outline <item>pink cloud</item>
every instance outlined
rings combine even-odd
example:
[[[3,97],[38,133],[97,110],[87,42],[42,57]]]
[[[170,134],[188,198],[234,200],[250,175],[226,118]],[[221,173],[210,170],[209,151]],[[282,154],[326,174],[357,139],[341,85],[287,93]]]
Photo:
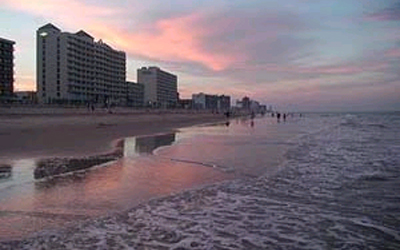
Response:
[[[395,9],[393,10],[389,9],[383,11],[367,15],[365,18],[365,20],[370,21],[396,21],[400,20],[400,13],[399,9]]]
[[[96,5],[87,5],[81,1],[71,0],[37,0],[33,1],[27,0],[1,0],[2,5],[12,9],[36,15],[40,15],[46,18],[62,21],[63,23],[72,25],[80,24],[84,21],[88,21],[92,19],[114,15],[121,13],[121,9],[114,9],[103,7]]]
[[[264,70],[263,71],[283,73],[306,74],[311,74],[320,75],[318,74],[327,75],[352,75],[361,73],[365,72],[378,71],[384,70],[387,66],[387,63],[383,62],[361,62],[359,63],[349,63],[341,65],[313,66],[286,65],[270,64],[259,65],[253,66],[243,65],[239,68],[243,70],[258,71]],[[398,51],[394,51],[396,52],[391,53],[398,53]]]
[[[385,52],[385,56],[388,57],[400,57],[400,48],[392,48],[394,49],[390,49]]]
[[[124,24],[112,26],[110,21],[102,21],[107,17],[114,17],[123,14],[127,14],[126,10],[107,8],[99,6],[90,5],[74,0],[40,0],[36,1],[24,0],[1,0],[4,5],[16,10],[42,16],[50,20],[50,22],[60,23],[67,26],[67,28],[83,29],[87,31],[97,38],[100,38],[114,47],[118,49],[126,51],[128,54],[161,60],[166,60],[178,62],[190,62],[199,63],[210,69],[217,71],[224,69],[236,61],[236,57],[225,53],[213,53],[204,49],[201,42],[204,37],[210,32],[206,27],[202,27],[203,16],[199,14],[192,14],[182,17],[163,19],[151,24],[148,30],[140,30],[133,33],[119,28]]]
[[[211,69],[218,71],[224,69],[235,62],[236,58],[230,55],[221,53],[212,53],[202,48],[201,39],[207,35],[207,31],[198,24],[203,17],[199,14],[193,14],[187,16],[161,20],[155,23],[151,33],[145,31],[133,33],[127,33],[123,31],[113,30],[107,27],[102,26],[90,27],[94,32],[107,40],[113,41],[114,44],[131,54],[139,55],[147,57],[178,62],[194,62],[202,64]]]

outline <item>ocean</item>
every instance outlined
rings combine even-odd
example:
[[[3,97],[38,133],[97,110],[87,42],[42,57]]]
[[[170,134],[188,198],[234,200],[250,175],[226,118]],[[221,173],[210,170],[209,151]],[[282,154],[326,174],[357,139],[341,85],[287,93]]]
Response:
[[[125,159],[111,167],[120,169],[119,177],[106,186],[98,179],[97,191],[101,185],[105,192],[100,191],[99,198],[88,202],[79,201],[82,210],[100,206],[115,211],[108,215],[90,218],[67,228],[46,230],[26,239],[0,243],[0,249],[400,249],[400,112],[386,113],[312,113],[288,118],[286,122],[278,122],[272,117],[257,117],[253,123],[249,120],[231,120],[229,124],[217,124],[183,129],[168,135],[159,135],[149,140],[137,138],[127,139],[125,143]],[[145,202],[130,203],[127,188],[143,188],[144,182],[148,186],[140,192],[153,192]],[[143,184],[134,186],[135,181]],[[112,204],[104,202],[113,200]]]

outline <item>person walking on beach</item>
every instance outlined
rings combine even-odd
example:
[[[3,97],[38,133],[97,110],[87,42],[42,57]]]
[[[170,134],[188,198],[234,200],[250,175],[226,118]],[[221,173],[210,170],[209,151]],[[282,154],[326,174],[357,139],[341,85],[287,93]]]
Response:
[[[280,117],[281,115],[278,111],[276,115],[277,117],[277,122],[280,122]]]
[[[284,113],[283,116],[283,121],[286,122],[286,113]]]

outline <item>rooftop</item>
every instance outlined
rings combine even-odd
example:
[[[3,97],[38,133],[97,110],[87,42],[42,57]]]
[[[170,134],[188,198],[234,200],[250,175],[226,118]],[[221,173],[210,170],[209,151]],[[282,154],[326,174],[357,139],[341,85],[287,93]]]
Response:
[[[12,44],[16,44],[15,43],[14,41],[2,38],[0,38],[0,42],[4,42]]]

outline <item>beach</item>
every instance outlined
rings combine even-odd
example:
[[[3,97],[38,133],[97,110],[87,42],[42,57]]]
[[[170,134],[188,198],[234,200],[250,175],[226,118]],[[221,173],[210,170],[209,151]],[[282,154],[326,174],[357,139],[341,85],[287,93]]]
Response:
[[[173,184],[170,180],[157,179],[158,183],[150,184],[159,186],[155,189],[146,181],[152,173],[148,170],[144,173],[134,168],[128,174],[134,183],[140,183],[132,186],[130,181],[119,186],[119,194],[106,194],[108,189],[101,185],[111,185],[122,173],[123,159],[118,163],[110,162],[111,166],[53,178],[40,180],[33,180],[34,170],[40,160],[55,161],[51,159],[84,159],[88,157],[97,158],[102,155],[114,152],[117,148],[122,149],[124,139],[139,136],[145,136],[143,147],[152,149],[153,145],[152,135],[156,135],[156,141],[165,134],[175,133],[179,128],[203,124],[211,124],[225,121],[224,115],[204,112],[114,109],[111,114],[105,110],[90,112],[85,109],[28,109],[2,110],[0,124],[0,163],[13,167],[11,178],[0,179],[0,214],[0,240],[10,239],[19,239],[50,228],[62,228],[67,224],[116,212],[132,207],[151,198],[203,184],[225,179],[221,174],[213,174],[208,170],[186,168],[183,163],[172,163],[168,161],[136,160],[135,166],[157,167],[161,165],[170,167],[174,172],[178,171],[197,178],[177,178]],[[114,203],[109,196],[120,195],[120,199]],[[86,194],[82,194],[82,188],[86,188]],[[145,139],[150,138],[150,142]]]
[[[209,112],[191,112],[149,111],[113,110],[113,114],[102,110],[90,112],[85,109],[69,109],[65,110],[53,109],[31,109],[0,109],[0,159],[29,158],[64,156],[85,156],[89,154],[97,154],[112,150],[114,140],[130,136],[147,135],[158,133],[167,132],[177,128],[191,126],[197,124],[225,121],[223,115]]]
[[[8,223],[9,229],[22,230],[17,224],[29,223],[43,229],[27,233],[24,238],[12,237],[0,241],[0,249],[394,249],[400,248],[399,194],[400,172],[398,168],[400,163],[397,133],[400,126],[400,118],[397,113],[329,114],[307,114],[301,118],[292,118],[279,123],[273,117],[257,117],[252,121],[245,119],[231,119],[229,124],[221,123],[190,127],[146,137],[133,137],[124,139],[124,157],[115,163],[51,182],[28,182],[23,185],[2,190],[2,194],[10,192],[10,199],[6,197],[0,200],[2,228]],[[11,211],[16,206],[25,209]],[[9,189],[17,189],[14,194]]]

